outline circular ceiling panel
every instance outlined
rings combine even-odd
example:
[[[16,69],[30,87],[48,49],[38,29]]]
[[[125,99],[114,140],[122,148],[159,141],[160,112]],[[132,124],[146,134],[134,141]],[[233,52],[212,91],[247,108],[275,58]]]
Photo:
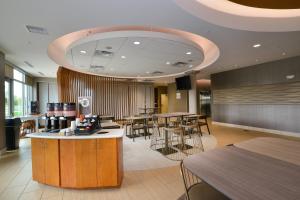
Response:
[[[115,36],[105,37],[105,40],[102,34],[98,34],[97,40],[94,35],[94,40],[75,45],[68,49],[67,54],[68,62],[77,69],[103,75],[111,75],[121,77],[130,77],[145,76],[150,77],[152,76],[176,74],[191,70],[202,63],[203,59],[203,54],[202,50],[196,47],[188,41],[183,40],[175,37],[153,32],[115,32]],[[116,36],[116,33],[122,37]]]
[[[174,0],[178,5],[187,11],[196,16],[211,23],[218,25],[235,29],[252,31],[263,32],[277,32],[300,31],[300,10],[299,6],[300,4],[298,0],[277,1],[273,0],[197,0]]]
[[[85,73],[111,77],[126,78],[136,78],[143,79],[168,77],[181,75],[190,72],[199,70],[212,64],[219,56],[219,49],[214,43],[198,35],[182,31],[171,29],[165,29],[149,27],[142,27],[124,27],[102,28],[97,28],[79,31],[68,34],[57,39],[50,44],[48,48],[48,55],[58,64],[73,70]]]

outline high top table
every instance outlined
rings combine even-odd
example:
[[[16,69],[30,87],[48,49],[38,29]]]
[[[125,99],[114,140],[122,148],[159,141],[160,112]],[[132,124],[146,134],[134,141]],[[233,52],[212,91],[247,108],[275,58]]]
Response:
[[[180,117],[182,121],[184,116],[194,115],[193,113],[181,112],[175,112],[173,113],[169,113],[155,114],[152,116],[159,118],[164,118],[165,120],[165,126],[168,127],[168,119],[169,119],[173,117]]]
[[[180,117],[182,121],[184,116],[194,115],[193,113],[181,112],[173,112],[175,113],[170,113],[154,114],[153,117],[160,118],[164,118],[165,120],[165,127],[168,127],[168,120],[173,117]],[[163,155],[167,155],[172,154],[177,152],[177,149],[173,148],[170,144],[169,146],[168,135],[168,131],[164,131],[165,144],[163,148],[162,149],[158,149],[158,151],[162,153]]]
[[[186,168],[196,176],[222,193],[230,199],[243,200],[292,200],[300,199],[300,142],[274,138],[257,138],[251,140],[230,146],[209,151],[188,157],[183,162],[185,168]]]

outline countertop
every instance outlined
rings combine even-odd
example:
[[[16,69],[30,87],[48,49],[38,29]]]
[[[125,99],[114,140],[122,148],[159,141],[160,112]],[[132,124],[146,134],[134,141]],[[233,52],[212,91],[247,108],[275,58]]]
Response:
[[[102,129],[95,133],[90,135],[79,135],[65,136],[61,136],[57,133],[50,133],[46,132],[38,133],[27,134],[26,137],[32,138],[36,138],[55,139],[92,139],[111,138],[118,138],[123,137],[124,133],[124,129],[122,128],[118,129]],[[101,131],[105,131],[109,133],[101,134],[96,134]]]

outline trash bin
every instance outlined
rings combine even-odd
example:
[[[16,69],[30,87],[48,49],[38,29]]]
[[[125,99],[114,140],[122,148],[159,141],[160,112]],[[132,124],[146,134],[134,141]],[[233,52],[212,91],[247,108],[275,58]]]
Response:
[[[19,143],[20,135],[19,137],[20,132],[21,122],[20,118],[9,118],[11,119],[6,119],[5,122],[6,140],[6,146],[8,151],[10,150],[14,150],[19,148]]]

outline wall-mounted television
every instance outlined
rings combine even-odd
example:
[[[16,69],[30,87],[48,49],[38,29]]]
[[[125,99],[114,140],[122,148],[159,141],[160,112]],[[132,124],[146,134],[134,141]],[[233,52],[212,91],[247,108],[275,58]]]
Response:
[[[191,81],[190,76],[182,76],[184,77],[180,77],[175,79],[176,83],[176,89],[179,90],[190,90],[191,88]]]

